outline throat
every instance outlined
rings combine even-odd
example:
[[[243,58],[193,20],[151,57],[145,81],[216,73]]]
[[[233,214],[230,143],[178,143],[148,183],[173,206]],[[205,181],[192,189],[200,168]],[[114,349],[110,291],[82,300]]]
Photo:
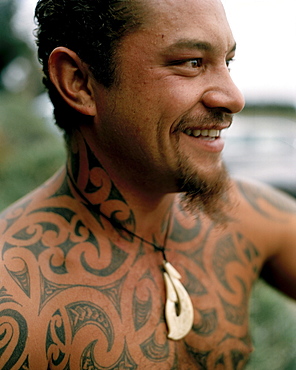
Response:
[[[83,132],[77,129],[71,139],[68,156],[67,169],[68,182],[75,198],[83,204],[101,224],[107,222],[111,223],[116,230],[123,236],[128,239],[135,233],[155,244],[159,245],[163,245],[163,238],[171,206],[175,199],[175,194],[153,194],[142,189],[142,192],[137,192],[132,185],[127,184],[121,179],[109,173],[108,166],[105,168],[105,157],[102,164],[97,148],[90,138]]]
[[[142,233],[137,232],[136,218],[134,213],[123,196],[115,186],[101,166],[97,162],[97,169],[93,168],[88,172],[89,176],[85,186],[81,189],[78,185],[80,182],[77,176],[74,176],[73,171],[68,171],[67,177],[72,191],[84,206],[98,222],[105,231],[108,226],[118,233],[119,237],[131,243],[136,239],[142,243],[153,248],[155,252],[161,252],[163,259],[163,274],[166,291],[165,316],[168,330],[168,338],[172,340],[179,340],[188,334],[192,327],[194,318],[193,308],[191,300],[186,290],[180,281],[181,277],[175,268],[167,261],[166,252],[167,242],[169,238],[171,226],[173,208],[171,202],[165,212],[162,206],[163,217],[156,217],[156,224],[161,225],[158,234],[153,234],[150,240],[144,237]],[[109,187],[102,192],[102,187],[97,184],[105,184],[103,180],[105,177],[109,182]],[[141,231],[145,230],[145,223],[142,222]],[[159,223],[158,219],[162,219],[162,223]]]

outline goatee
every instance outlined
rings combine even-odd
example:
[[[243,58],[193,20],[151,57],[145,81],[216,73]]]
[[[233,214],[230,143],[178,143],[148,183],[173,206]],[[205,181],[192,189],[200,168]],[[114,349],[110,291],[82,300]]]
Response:
[[[179,191],[182,193],[181,198],[183,207],[196,215],[201,212],[208,216],[217,224],[224,224],[229,220],[227,213],[231,206],[228,195],[228,191],[230,184],[230,178],[227,170],[221,158],[216,160],[220,161],[215,172],[205,171],[202,172],[192,168],[191,162],[190,158],[187,158],[179,151],[179,174],[177,184]],[[180,121],[176,130],[180,132],[184,131],[188,127],[196,127],[208,129],[209,127],[218,129],[227,123],[229,128],[232,122],[232,115],[220,109],[212,109],[206,115],[200,116],[193,116],[189,114],[185,115]]]
[[[207,216],[218,225],[225,225],[229,219],[228,212],[231,207],[228,195],[228,190],[230,186],[230,177],[224,163],[221,163],[221,167],[218,173],[212,174],[210,176],[193,173],[187,168],[180,168],[180,173],[182,173],[178,181],[178,187],[181,194],[181,202],[184,208],[194,215],[199,216],[201,212]]]

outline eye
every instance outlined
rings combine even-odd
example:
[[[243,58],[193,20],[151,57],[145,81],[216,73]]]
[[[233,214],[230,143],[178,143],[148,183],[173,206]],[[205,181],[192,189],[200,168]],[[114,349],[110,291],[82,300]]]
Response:
[[[203,58],[194,58],[190,59],[183,59],[171,61],[168,65],[174,70],[176,74],[183,76],[194,77],[200,74],[204,69],[204,62]]]
[[[187,68],[194,69],[202,67],[203,63],[203,62],[202,58],[195,58],[193,59],[183,60],[179,60],[172,63],[172,65],[182,66],[183,67]]]
[[[233,58],[226,60],[226,65],[229,71],[231,70],[230,65],[236,60]]]
[[[200,68],[202,65],[202,58],[196,58],[198,59],[194,59],[186,61],[184,64],[187,65],[192,68]]]

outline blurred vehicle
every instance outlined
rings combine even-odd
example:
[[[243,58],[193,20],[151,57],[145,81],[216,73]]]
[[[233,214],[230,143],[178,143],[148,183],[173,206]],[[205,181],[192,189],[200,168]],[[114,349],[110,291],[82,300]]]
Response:
[[[296,197],[296,120],[294,120],[280,116],[246,115],[241,114],[234,118],[233,125],[224,134],[226,141],[224,152],[224,159],[229,171],[233,175],[255,179],[267,183]]]

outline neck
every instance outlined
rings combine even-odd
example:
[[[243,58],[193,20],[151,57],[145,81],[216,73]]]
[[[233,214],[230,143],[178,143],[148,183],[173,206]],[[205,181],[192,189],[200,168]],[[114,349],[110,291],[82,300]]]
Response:
[[[175,196],[176,195],[172,194],[153,196],[144,192],[136,191],[132,184],[128,184],[114,179],[104,167],[96,152],[96,148],[89,142],[85,139],[81,133],[77,131],[73,136],[69,145],[67,169],[67,175],[74,194],[97,219],[101,225],[107,223],[123,237],[128,240],[132,240],[135,236],[159,246],[163,246],[166,234],[169,224],[170,215]],[[107,230],[108,226],[103,228]]]

